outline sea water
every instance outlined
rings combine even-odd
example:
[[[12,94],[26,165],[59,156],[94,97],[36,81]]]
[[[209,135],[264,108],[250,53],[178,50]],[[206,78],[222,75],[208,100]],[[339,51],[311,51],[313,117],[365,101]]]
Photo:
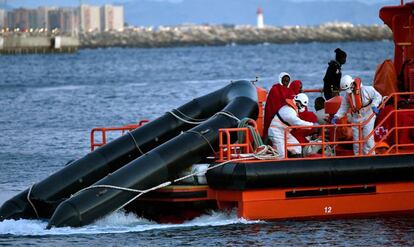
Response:
[[[343,73],[361,77],[364,85],[371,85],[377,64],[393,57],[393,44],[388,41],[376,42],[318,43],[301,44],[209,47],[171,48],[159,49],[122,49],[118,48],[85,50],[72,54],[9,56],[0,56],[0,204],[16,194],[60,169],[69,161],[83,156],[90,151],[89,134],[92,127],[114,126],[135,123],[143,119],[152,120],[192,99],[220,88],[232,81],[241,79],[252,80],[259,76],[257,85],[269,89],[282,71],[290,73],[293,79],[302,79],[305,88],[321,88],[327,64],[334,56],[333,50],[338,47],[348,52],[348,61],[343,67]],[[47,222],[40,220],[7,220],[0,223],[0,245],[94,246],[98,245],[113,246],[167,246],[198,245],[209,246],[226,245],[263,246],[280,245],[365,246],[412,245],[414,238],[414,217],[382,217],[358,219],[265,222],[240,219],[235,212],[212,212],[182,224],[160,224],[121,212],[113,213],[87,226],[79,228],[56,228],[45,230]],[[321,94],[310,94],[312,106],[314,98]]]

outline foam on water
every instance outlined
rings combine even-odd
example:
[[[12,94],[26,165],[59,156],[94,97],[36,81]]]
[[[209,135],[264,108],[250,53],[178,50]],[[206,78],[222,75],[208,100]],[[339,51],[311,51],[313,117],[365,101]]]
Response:
[[[212,84],[223,83],[227,83],[233,80],[231,79],[218,79],[220,80],[215,79],[213,80],[192,80],[182,81],[179,83],[188,84]]]
[[[79,90],[88,86],[83,85],[65,85],[63,86],[57,86],[41,87],[33,89],[36,91],[42,92],[59,91],[67,90],[72,91]]]
[[[230,212],[218,212],[214,211],[189,221],[179,224],[159,224],[143,218],[140,218],[131,213],[117,212],[111,214],[99,220],[92,224],[78,228],[65,227],[59,228],[53,228],[50,230],[46,230],[47,222],[39,220],[6,220],[0,223],[0,236],[10,234],[10,235],[31,236],[62,235],[93,234],[118,233],[141,232],[151,230],[156,230],[200,226],[220,226],[234,224],[252,224],[262,222],[260,221],[250,221],[237,217],[237,214],[234,210]]]
[[[130,88],[139,87],[143,87],[148,85],[148,83],[128,83],[123,86],[125,87],[132,87]]]

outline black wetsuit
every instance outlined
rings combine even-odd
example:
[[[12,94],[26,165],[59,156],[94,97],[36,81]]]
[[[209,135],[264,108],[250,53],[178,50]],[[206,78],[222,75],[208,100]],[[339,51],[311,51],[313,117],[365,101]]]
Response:
[[[338,95],[340,86],[340,80],[342,75],[341,70],[341,64],[334,60],[333,60],[328,63],[328,66],[326,73],[323,79],[324,83],[324,95],[326,100],[328,100],[333,97],[337,95]]]

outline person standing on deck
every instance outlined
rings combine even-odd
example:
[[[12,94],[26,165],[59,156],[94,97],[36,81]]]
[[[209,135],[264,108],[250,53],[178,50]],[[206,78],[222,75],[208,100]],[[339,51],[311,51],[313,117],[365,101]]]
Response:
[[[376,114],[366,123],[361,126],[362,132],[362,139],[365,139],[373,130],[375,122],[376,116],[379,112],[378,108],[382,101],[382,96],[371,86],[363,86],[359,77],[354,79],[350,75],[346,75],[340,79],[340,89],[346,92],[346,96],[342,98],[341,106],[331,121],[331,124],[336,124],[337,120],[345,116],[351,108],[351,123],[365,123],[371,116],[374,112]],[[372,135],[364,144],[362,150],[362,154],[367,154],[375,146],[374,135]],[[359,140],[359,130],[358,126],[352,126],[353,140],[355,141]],[[355,155],[359,154],[359,143],[353,143],[353,150]]]
[[[270,90],[268,96],[266,100],[264,116],[263,136],[263,140],[267,139],[268,129],[273,118],[282,106],[286,104],[286,99],[293,99],[294,95],[291,89],[289,89],[290,80],[291,78],[289,74],[285,72],[279,73],[279,79],[278,83],[274,84]]]
[[[286,99],[286,105],[282,106],[274,117],[268,130],[268,135],[278,153],[278,158],[285,158],[285,131],[286,127],[291,126],[311,126],[315,125],[311,122],[305,121],[299,118],[298,113],[304,111],[308,104],[308,98],[306,94],[300,93],[292,99]],[[294,146],[287,149],[292,155],[292,157],[302,157],[302,146]],[[299,141],[288,131],[286,138],[287,138],[286,142],[290,144],[299,144]]]
[[[329,65],[327,69],[326,73],[323,79],[324,83],[324,87],[323,90],[325,98],[325,100],[328,100],[335,96],[339,95],[340,80],[342,75],[341,68],[342,65],[346,63],[346,59],[347,55],[344,51],[339,48],[337,48],[336,50],[335,48],[336,57],[335,55],[335,60],[331,60],[328,64]]]

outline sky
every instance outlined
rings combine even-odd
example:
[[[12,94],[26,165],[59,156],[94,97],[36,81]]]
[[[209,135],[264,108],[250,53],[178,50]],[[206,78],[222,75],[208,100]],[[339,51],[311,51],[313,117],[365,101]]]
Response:
[[[400,0],[0,0],[0,3],[6,1],[10,5],[14,7],[25,7],[32,8],[40,6],[55,6],[59,7],[72,6],[79,6],[80,3],[93,5],[114,4],[123,4],[125,13],[125,22],[131,25],[140,26],[177,25],[184,23],[205,24],[221,24],[256,25],[256,10],[259,6],[263,8],[265,16],[265,24],[275,26],[300,25],[317,25],[329,22],[349,22],[355,24],[369,25],[376,24],[382,24],[382,22],[378,17],[378,11],[382,6],[391,4],[396,5],[400,4]]]
[[[108,3],[116,3],[120,4],[130,2],[139,2],[139,0],[0,0],[0,2],[6,2],[14,7],[19,7],[23,6],[24,7],[49,6],[76,6],[81,2],[85,4],[96,4],[100,5]],[[388,1],[386,0],[358,0],[356,1],[367,3],[380,3]],[[184,1],[182,0],[150,0],[156,2],[168,2],[179,3]],[[288,0],[291,2],[311,2],[316,0]],[[349,0],[323,0],[321,1],[332,2],[332,1],[339,2],[344,2]],[[400,0],[395,0],[396,3],[400,3]],[[245,0],[240,0],[240,2],[247,1]],[[207,1],[209,0],[204,0]],[[278,0],[273,0],[276,1]]]

